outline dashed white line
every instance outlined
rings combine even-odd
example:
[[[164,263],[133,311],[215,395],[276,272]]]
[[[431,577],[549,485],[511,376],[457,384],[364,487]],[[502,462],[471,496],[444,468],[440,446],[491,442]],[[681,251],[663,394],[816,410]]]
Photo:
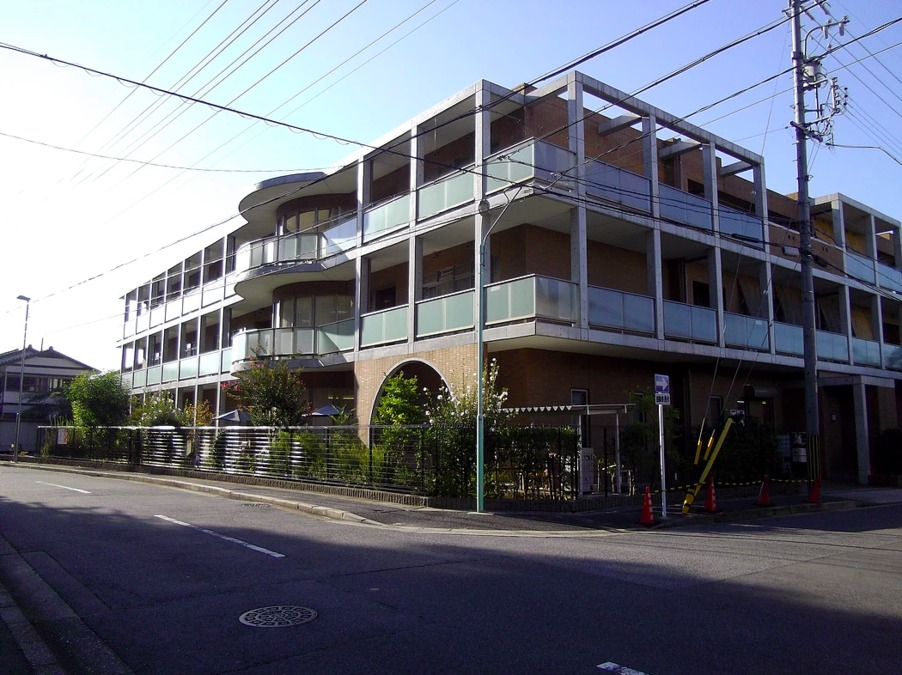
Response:
[[[155,514],[155,517],[171,523],[197,530],[201,532],[229,542],[237,544],[247,548],[275,558],[281,558],[285,557],[284,555],[262,547],[257,546],[241,540],[218,533],[214,531],[171,518],[164,515]]]
[[[35,481],[36,483],[55,487],[85,494],[93,494],[86,490],[75,488],[57,484],[40,481]]]

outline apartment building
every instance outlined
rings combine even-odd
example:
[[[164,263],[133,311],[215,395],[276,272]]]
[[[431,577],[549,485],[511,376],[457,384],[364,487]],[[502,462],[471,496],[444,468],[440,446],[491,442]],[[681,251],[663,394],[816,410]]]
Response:
[[[0,354],[0,452],[11,448],[15,441],[17,418],[21,410],[19,434],[19,444],[21,451],[36,452],[37,426],[51,423],[53,414],[59,409],[60,400],[52,395],[65,384],[81,374],[93,371],[91,367],[52,348],[38,350],[28,345],[25,350],[19,349]]]
[[[754,415],[783,434],[804,430],[802,303],[795,201],[766,189],[763,157],[576,71],[539,88],[505,88],[482,80],[403,124],[332,171],[288,175],[258,183],[239,203],[246,224],[125,294],[122,373],[136,394],[170,389],[180,404],[205,399],[221,414],[230,407],[219,386],[248,367],[251,358],[285,359],[303,371],[315,407],[331,404],[353,408],[361,425],[370,422],[384,379],[400,370],[434,391],[442,381],[453,389],[474,382],[478,349],[497,361],[512,406],[628,404],[634,391],[652,389],[656,372],[669,375],[673,405],[679,408],[687,436],[729,410]],[[824,472],[868,480],[871,446],[878,431],[898,425],[898,388],[902,372],[900,223],[838,193],[814,200],[818,366]],[[592,445],[593,428],[606,423],[601,415],[586,425],[585,443]]]

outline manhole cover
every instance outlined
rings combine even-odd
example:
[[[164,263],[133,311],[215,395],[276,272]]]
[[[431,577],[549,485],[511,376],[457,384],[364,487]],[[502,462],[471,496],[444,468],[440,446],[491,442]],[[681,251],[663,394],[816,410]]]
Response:
[[[306,607],[285,605],[278,605],[254,609],[246,612],[239,617],[239,621],[247,626],[268,628],[273,627],[284,627],[301,624],[311,621],[317,617],[317,611]]]

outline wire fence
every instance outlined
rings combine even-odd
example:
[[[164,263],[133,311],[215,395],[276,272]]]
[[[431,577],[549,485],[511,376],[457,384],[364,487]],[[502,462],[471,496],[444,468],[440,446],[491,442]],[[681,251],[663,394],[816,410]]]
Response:
[[[86,429],[71,427],[41,427],[39,437],[40,455],[47,458],[200,471],[221,474],[255,476],[444,497],[470,497],[476,494],[475,427],[404,426],[400,427],[318,426],[285,428],[236,426],[220,427],[117,427]],[[579,498],[579,447],[576,432],[570,428],[528,427],[485,431],[485,487],[488,498],[571,500]]]

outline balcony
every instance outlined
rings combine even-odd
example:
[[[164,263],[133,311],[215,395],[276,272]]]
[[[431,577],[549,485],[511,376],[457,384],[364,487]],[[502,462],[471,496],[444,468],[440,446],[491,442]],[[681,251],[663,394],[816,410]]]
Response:
[[[790,356],[804,357],[804,335],[803,328],[798,325],[774,322],[774,327],[775,349],[777,353]]]
[[[662,218],[708,231],[713,231],[712,203],[706,199],[661,183],[659,187],[659,196],[660,214]]]
[[[404,305],[362,315],[360,319],[361,323],[361,329],[360,347],[369,347],[406,340],[408,333],[407,325],[408,317],[408,306]]]
[[[410,222],[410,193],[406,193],[369,209],[364,213],[363,222],[363,235],[364,241],[369,241],[406,225]]]
[[[848,274],[855,278],[868,284],[872,284],[876,283],[874,261],[861,255],[848,251],[845,254],[845,269]]]
[[[533,275],[485,286],[485,325],[505,323],[521,320],[537,319],[569,324],[578,321],[577,285],[571,282],[553,278]]]
[[[596,160],[592,160],[587,163],[585,178],[587,185],[586,190],[589,195],[601,198],[611,202],[647,213],[650,211],[650,181],[642,176]]]
[[[824,360],[842,363],[849,363],[849,340],[845,335],[820,330],[816,332],[816,347],[818,360]]]
[[[440,334],[474,329],[474,300],[475,294],[473,290],[468,290],[416,303],[416,338],[422,338]]]
[[[769,351],[770,343],[768,332],[768,322],[763,319],[732,313],[724,312],[724,341],[726,346],[759,351]]]
[[[902,271],[886,264],[877,262],[877,278],[878,283],[881,287],[889,289],[897,293],[902,293]]]
[[[763,223],[760,218],[722,205],[718,210],[719,224],[719,229],[721,233],[735,236],[749,243],[754,243],[763,246]]]
[[[240,332],[234,336],[231,351],[231,370],[236,364],[258,357],[303,357],[314,358],[354,349],[354,319],[346,319],[317,327],[295,327],[260,329]]]
[[[881,367],[880,343],[853,337],[851,340],[852,360],[855,365],[860,365],[876,367]]]
[[[589,324],[594,327],[616,331],[654,335],[655,331],[655,303],[654,298],[600,287],[589,287]]]
[[[345,216],[337,225],[321,232],[294,233],[270,237],[243,244],[236,252],[236,271],[240,273],[269,264],[314,261],[323,259],[354,247],[356,243],[356,215]]]
[[[472,171],[467,171],[448,176],[418,190],[418,218],[423,219],[473,200],[474,194],[474,177]]]
[[[717,313],[713,309],[664,300],[664,330],[665,338],[684,340],[694,342],[717,344]]]
[[[531,139],[518,146],[502,151],[486,161],[486,188],[489,193],[504,189],[513,185],[535,179],[557,186],[572,187],[572,178],[561,178],[562,174],[573,170],[576,164],[575,154],[566,149],[547,142]]]

